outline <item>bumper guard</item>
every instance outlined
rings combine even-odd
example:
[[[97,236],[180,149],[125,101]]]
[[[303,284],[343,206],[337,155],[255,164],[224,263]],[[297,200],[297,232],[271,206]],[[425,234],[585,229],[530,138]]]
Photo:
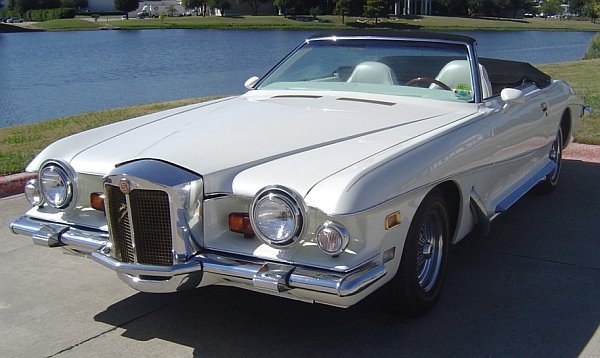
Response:
[[[255,289],[276,293],[280,293],[293,289],[299,289],[318,292],[343,297],[354,295],[370,286],[386,274],[386,269],[379,256],[349,272],[339,272],[266,261],[207,251],[191,257],[184,263],[171,266],[160,266],[121,262],[110,256],[109,238],[107,232],[73,227],[67,225],[47,222],[24,216],[12,223],[10,227],[15,234],[30,235],[35,244],[53,247],[60,246],[87,254],[95,261],[115,271],[122,280],[130,286],[138,290],[148,292],[172,292],[199,286],[204,273],[210,273],[222,278],[233,278]]]

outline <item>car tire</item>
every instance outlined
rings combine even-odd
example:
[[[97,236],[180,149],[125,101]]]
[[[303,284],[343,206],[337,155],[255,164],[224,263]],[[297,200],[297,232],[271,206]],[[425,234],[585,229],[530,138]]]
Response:
[[[450,239],[450,231],[448,207],[443,192],[439,189],[434,189],[428,194],[420,205],[410,225],[397,274],[386,286],[383,291],[383,298],[389,308],[399,315],[410,317],[415,317],[425,314],[435,305],[439,297],[443,283]]]
[[[536,188],[536,192],[543,194],[550,193],[557,187],[560,176],[560,172],[562,160],[563,138],[562,127],[559,127],[554,141],[551,149],[549,155],[550,160],[556,164],[556,169],[550,173],[538,184]]]

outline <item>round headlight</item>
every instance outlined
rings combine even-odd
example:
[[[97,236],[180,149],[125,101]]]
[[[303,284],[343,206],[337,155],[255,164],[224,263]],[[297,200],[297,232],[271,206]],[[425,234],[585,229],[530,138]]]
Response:
[[[53,207],[60,209],[69,205],[73,195],[73,184],[66,169],[65,169],[56,163],[51,163],[44,166],[40,171],[39,176],[41,191],[46,202]]]
[[[269,245],[277,247],[284,247],[293,244],[299,237],[302,230],[303,222],[303,215],[295,194],[285,191],[272,189],[262,191],[257,194],[251,207],[251,223],[258,237]]]
[[[349,239],[348,233],[344,227],[328,220],[327,222],[323,223],[316,233],[316,240],[319,248],[326,253],[333,256],[339,255],[346,247],[348,245]]]
[[[25,195],[32,206],[40,206],[43,202],[43,197],[40,191],[37,179],[32,179],[26,182],[24,189]]]

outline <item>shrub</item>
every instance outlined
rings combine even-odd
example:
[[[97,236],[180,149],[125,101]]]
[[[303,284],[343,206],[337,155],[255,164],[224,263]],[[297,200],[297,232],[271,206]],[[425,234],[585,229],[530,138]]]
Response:
[[[31,21],[39,22],[60,19],[74,18],[76,14],[76,9],[70,8],[56,8],[54,9],[30,10],[25,13],[25,18]]]
[[[0,10],[0,17],[7,18],[13,17],[16,18],[21,18],[22,16],[22,14],[16,10],[15,10],[4,9]]]
[[[589,44],[588,48],[585,54],[584,55],[583,59],[589,59],[600,58],[600,34],[597,34],[597,35],[593,37]]]

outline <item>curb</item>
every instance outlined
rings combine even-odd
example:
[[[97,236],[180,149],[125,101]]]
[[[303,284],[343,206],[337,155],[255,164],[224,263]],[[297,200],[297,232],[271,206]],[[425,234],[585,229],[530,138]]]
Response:
[[[600,145],[591,145],[575,143],[571,143],[563,152],[563,159],[572,160],[576,160],[600,164]],[[0,198],[6,197],[23,193],[25,183],[30,179],[35,178],[38,174],[30,173],[21,173],[0,177]]]
[[[35,178],[38,174],[30,173],[21,173],[0,177],[0,198],[2,198],[14,195],[23,193],[25,184],[29,180]]]

